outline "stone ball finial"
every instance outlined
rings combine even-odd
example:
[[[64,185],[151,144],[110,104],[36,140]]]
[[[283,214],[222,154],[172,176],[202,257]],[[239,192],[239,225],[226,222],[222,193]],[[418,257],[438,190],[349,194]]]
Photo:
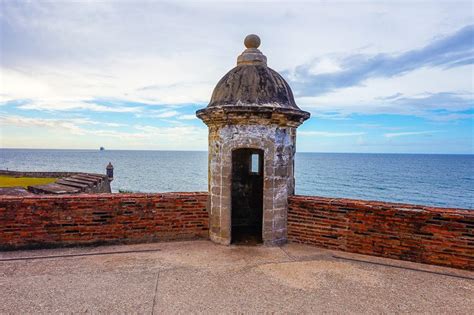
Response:
[[[244,44],[246,48],[257,48],[259,47],[261,42],[259,36],[258,36],[254,34],[250,34],[245,37]]]

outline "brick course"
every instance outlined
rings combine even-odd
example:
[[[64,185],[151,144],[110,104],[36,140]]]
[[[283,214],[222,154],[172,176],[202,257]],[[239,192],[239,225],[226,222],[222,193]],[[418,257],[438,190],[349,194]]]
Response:
[[[166,240],[208,238],[208,214],[206,209],[207,193],[164,193],[162,194],[89,194],[54,196],[47,195],[27,197],[9,197],[5,196],[0,198],[0,249],[10,249],[112,243],[130,243]]]
[[[292,242],[311,244],[319,247],[403,260],[474,270],[474,211],[459,209],[450,209],[394,203],[304,196],[291,196],[289,200],[288,225],[288,239]]]

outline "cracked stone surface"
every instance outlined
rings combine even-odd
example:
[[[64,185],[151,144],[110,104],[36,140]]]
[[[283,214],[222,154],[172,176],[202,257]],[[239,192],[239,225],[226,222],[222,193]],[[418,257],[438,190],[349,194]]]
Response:
[[[252,246],[221,246],[208,241],[179,242],[5,252],[0,252],[0,313],[176,313],[234,313],[238,312],[311,313],[444,313],[467,314],[474,309],[474,273],[460,270],[326,250],[304,245],[290,244],[280,247]]]

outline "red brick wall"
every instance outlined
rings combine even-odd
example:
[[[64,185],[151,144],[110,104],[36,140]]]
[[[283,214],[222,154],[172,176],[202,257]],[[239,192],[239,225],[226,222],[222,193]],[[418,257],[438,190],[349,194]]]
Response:
[[[164,240],[208,238],[208,214],[206,210],[207,193],[164,193],[160,194],[88,194],[62,196],[0,197],[0,249],[24,248],[111,243],[126,243]]]
[[[318,197],[294,196],[289,198],[288,229],[288,241],[310,244],[326,248],[377,256],[474,270],[474,211],[459,209],[449,209],[403,204],[343,199],[335,199]]]
[[[18,197],[0,197],[0,249],[26,248],[109,243],[129,243],[184,239],[207,238],[209,221],[206,209],[207,193],[165,193],[161,194],[106,194]],[[449,209],[393,203],[300,196],[289,197],[288,228],[289,241],[310,244],[321,247],[384,257],[474,270],[474,211],[458,209]]]

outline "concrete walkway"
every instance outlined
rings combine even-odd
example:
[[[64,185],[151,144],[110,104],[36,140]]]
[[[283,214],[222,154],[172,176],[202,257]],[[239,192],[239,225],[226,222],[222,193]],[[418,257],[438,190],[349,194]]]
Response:
[[[474,273],[452,269],[323,250],[314,247],[291,244],[280,248],[262,247],[219,246],[207,241],[179,242],[63,249],[5,252],[0,252],[0,313],[144,313],[252,313],[261,312],[294,313],[427,313],[473,314],[474,306]]]

